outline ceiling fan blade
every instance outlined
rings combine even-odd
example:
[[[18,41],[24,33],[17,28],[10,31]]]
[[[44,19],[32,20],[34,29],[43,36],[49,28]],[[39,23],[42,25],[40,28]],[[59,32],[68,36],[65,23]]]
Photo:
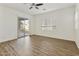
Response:
[[[34,8],[32,7],[28,8],[30,9]]]
[[[34,8],[38,9],[40,8],[36,7]]]
[[[42,3],[38,3],[40,4],[36,4],[36,6],[40,6],[44,4]]]

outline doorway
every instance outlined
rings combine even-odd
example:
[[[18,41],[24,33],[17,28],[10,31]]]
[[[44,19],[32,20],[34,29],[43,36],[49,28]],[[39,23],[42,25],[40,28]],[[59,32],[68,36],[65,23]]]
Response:
[[[29,35],[29,19],[20,17],[18,19],[18,38],[24,37],[28,35]]]

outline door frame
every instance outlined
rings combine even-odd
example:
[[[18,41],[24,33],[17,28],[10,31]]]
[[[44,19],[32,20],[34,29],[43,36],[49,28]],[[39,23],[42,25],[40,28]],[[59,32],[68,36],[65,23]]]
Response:
[[[17,38],[20,38],[25,36],[25,32],[24,31],[24,36],[19,37],[19,30],[20,24],[20,20],[30,20],[27,18],[21,17],[17,17]],[[30,31],[30,26],[29,28]],[[30,25],[30,23],[28,24]]]

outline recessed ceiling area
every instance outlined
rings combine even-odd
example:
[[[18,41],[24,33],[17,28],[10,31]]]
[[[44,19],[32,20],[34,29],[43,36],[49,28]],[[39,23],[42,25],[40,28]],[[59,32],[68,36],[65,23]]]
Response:
[[[43,5],[38,7],[39,9],[34,8],[30,9],[28,8],[30,8],[32,3],[1,3],[0,5],[4,6],[18,10],[23,12],[26,13],[33,15],[42,13],[50,11],[52,11],[63,8],[68,7],[75,5],[74,3],[43,3]],[[36,4],[37,4],[37,3],[36,2]]]

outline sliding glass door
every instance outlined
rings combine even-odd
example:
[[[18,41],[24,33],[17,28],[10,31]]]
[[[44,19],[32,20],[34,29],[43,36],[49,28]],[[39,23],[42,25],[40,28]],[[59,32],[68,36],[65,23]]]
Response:
[[[25,18],[19,18],[18,21],[19,19],[18,24],[18,37],[23,37],[29,34],[29,20]]]

